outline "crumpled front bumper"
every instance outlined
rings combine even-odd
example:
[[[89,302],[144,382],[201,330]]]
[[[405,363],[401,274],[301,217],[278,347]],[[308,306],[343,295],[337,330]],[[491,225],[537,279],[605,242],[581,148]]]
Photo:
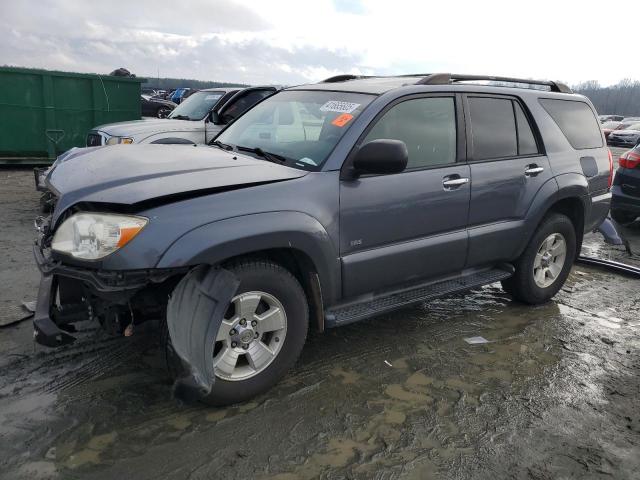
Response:
[[[72,287],[77,290],[86,291],[106,302],[115,305],[127,305],[132,296],[151,283],[159,283],[176,274],[186,271],[186,269],[155,269],[128,271],[109,271],[66,265],[62,262],[53,258],[48,250],[42,246],[42,242],[35,242],[33,251],[37,266],[42,274],[34,319],[34,337],[37,342],[46,346],[58,346],[72,342],[75,338],[66,331],[64,322],[57,322],[53,312],[62,318],[66,310],[70,310],[67,305],[56,305],[57,296],[61,300],[65,297],[59,289],[64,280],[68,290],[70,279]],[[73,321],[79,321],[78,307],[73,312]],[[88,312],[82,319],[89,319]]]
[[[44,275],[41,277],[33,322],[34,328],[34,338],[39,344],[50,347],[54,347],[64,345],[74,341],[75,337],[64,331],[51,319],[50,312],[52,303],[51,301],[55,286],[54,275]]]

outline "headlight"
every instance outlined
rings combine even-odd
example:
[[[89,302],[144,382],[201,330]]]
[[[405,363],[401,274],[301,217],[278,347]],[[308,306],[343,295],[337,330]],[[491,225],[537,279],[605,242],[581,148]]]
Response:
[[[55,233],[52,243],[52,250],[65,253],[77,258],[94,260],[102,258],[118,250],[134,238],[148,223],[148,218],[125,215],[89,213],[78,213],[65,220]]]
[[[122,137],[112,136],[114,137],[111,137],[106,141],[106,145],[127,144],[132,144],[133,142],[133,138],[127,137]]]

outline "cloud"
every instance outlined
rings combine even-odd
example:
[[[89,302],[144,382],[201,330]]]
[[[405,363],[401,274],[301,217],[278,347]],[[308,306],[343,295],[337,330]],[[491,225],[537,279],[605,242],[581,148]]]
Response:
[[[443,71],[560,79],[572,83],[596,78],[606,85],[625,77],[640,78],[640,67],[636,62],[605,64],[610,47],[594,34],[607,24],[607,12],[596,4],[542,0],[527,4],[498,0],[487,2],[468,1],[427,3],[404,0],[315,0],[311,2],[295,0],[216,0],[192,0],[169,4],[150,0],[83,1],[79,0],[26,0],[7,3],[0,18],[0,31],[4,32],[0,46],[2,63],[24,66],[106,73],[122,65],[140,76],[155,76],[159,67],[162,76],[257,83],[293,84],[314,81],[336,73],[367,73],[386,74]]]

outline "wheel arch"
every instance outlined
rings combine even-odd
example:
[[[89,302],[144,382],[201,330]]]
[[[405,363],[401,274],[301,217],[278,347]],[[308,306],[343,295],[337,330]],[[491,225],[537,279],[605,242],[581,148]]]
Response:
[[[517,257],[520,256],[543,221],[551,213],[558,213],[566,215],[571,221],[574,226],[576,237],[576,255],[579,253],[584,233],[585,220],[588,214],[588,203],[589,195],[588,184],[585,177],[579,174],[564,174],[553,178],[540,189],[529,210],[525,221],[526,227],[522,242],[517,252]]]
[[[324,306],[335,302],[340,288],[340,265],[336,250],[329,235],[321,224],[314,218],[304,213],[288,211],[289,212],[272,212],[236,217],[204,225],[189,232],[176,241],[162,256],[156,267],[165,268],[172,266],[197,265],[201,264],[218,265],[248,257],[273,260],[288,269],[300,282],[310,303],[310,312],[312,321],[322,331],[324,319]]]

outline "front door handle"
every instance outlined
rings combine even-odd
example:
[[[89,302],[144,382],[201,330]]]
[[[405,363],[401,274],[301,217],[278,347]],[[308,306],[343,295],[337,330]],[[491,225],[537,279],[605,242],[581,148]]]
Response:
[[[535,164],[530,164],[532,165],[528,165],[525,171],[525,175],[528,176],[535,176],[543,172],[544,168],[539,166]]]
[[[448,177],[444,177],[442,184],[445,190],[452,190],[456,189],[465,184],[469,183],[469,178],[455,177],[456,178]]]

